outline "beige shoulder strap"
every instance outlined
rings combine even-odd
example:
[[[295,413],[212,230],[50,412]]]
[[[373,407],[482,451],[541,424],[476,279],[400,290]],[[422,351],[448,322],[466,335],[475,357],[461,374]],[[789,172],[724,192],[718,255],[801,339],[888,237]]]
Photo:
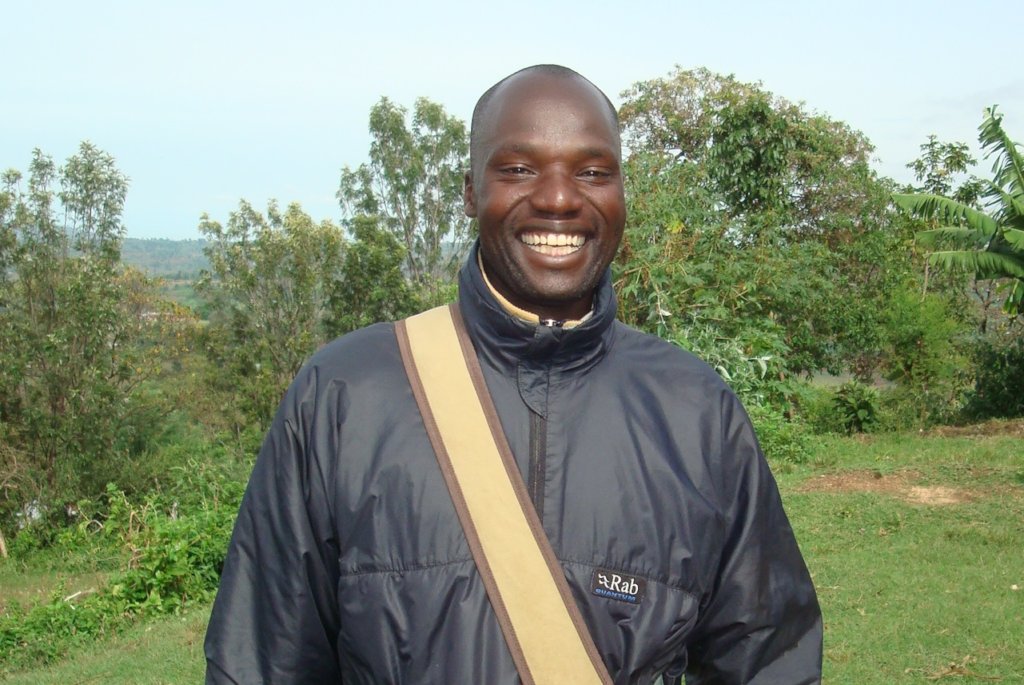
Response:
[[[483,378],[482,372],[456,305],[431,310],[395,324],[399,346],[420,411],[481,576],[523,683],[541,685],[612,684],[611,679],[571,594],[571,590],[529,498]]]

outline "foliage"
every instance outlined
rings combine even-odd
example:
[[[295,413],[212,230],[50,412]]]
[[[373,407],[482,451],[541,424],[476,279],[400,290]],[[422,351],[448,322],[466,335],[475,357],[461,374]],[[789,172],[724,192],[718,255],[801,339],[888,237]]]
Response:
[[[139,619],[180,612],[195,603],[208,603],[216,592],[226,548],[244,487],[234,473],[194,461],[181,471],[168,499],[154,493],[135,503],[113,485],[108,485],[102,507],[62,534],[58,543],[66,549],[88,550],[93,554],[102,549],[120,548],[126,567],[95,593],[76,593],[63,598],[63,589],[58,587],[50,599],[27,609],[14,604],[0,619],[0,662],[5,669],[52,661],[64,654],[71,645],[96,636],[113,634]],[[83,502],[83,512],[94,507],[88,502]],[[175,494],[190,498],[185,505]]]
[[[120,468],[138,455],[168,409],[166,399],[150,385],[187,347],[193,322],[186,310],[156,299],[154,283],[137,271],[120,266],[118,259],[124,228],[120,220],[128,184],[110,156],[89,143],[82,143],[77,153],[59,168],[39,150],[34,151],[24,189],[22,175],[13,169],[4,173],[0,201],[0,296],[0,434],[6,447],[0,451],[0,519],[30,501],[71,500],[98,489]]]
[[[375,217],[357,216],[351,222],[352,241],[349,245],[338,279],[332,290],[326,325],[330,335],[335,336],[382,321],[391,321],[407,317],[423,308],[418,294],[406,280],[401,270],[404,259],[404,249],[392,233],[381,229]]]
[[[1024,301],[1024,156],[1002,128],[1002,117],[993,106],[986,111],[986,116],[980,127],[979,140],[988,157],[994,157],[993,178],[983,183],[987,213],[964,201],[932,193],[894,194],[893,199],[898,206],[917,216],[931,219],[941,225],[917,233],[918,243],[932,250],[928,258],[930,264],[941,269],[970,273],[979,279],[1007,279],[1004,311],[1012,316],[1018,314]]]
[[[953,317],[946,301],[934,294],[919,295],[904,288],[894,292],[885,312],[885,338],[888,352],[883,370],[886,378],[897,384],[893,398],[915,408],[917,413],[916,426],[921,427],[949,418],[959,409],[964,388],[961,370],[968,366],[959,349],[965,326]]]
[[[877,425],[879,412],[879,395],[875,389],[856,380],[852,380],[842,385],[835,393],[833,400],[833,404],[840,419],[840,425],[847,434],[869,432]]]
[[[760,446],[766,458],[776,466],[788,466],[807,463],[812,457],[817,445],[816,441],[808,427],[799,418],[788,418],[778,409],[769,405],[755,404],[747,408],[754,425]]]
[[[814,235],[833,247],[866,230],[876,229],[887,198],[880,194],[869,165],[872,147],[865,137],[845,124],[808,112],[762,89],[760,84],[745,83],[701,69],[689,71],[678,69],[667,77],[638,83],[625,93],[620,115],[624,144],[634,155],[651,153],[706,170],[704,186],[719,195],[729,216],[762,215],[772,218],[774,236],[790,241]],[[733,227],[738,236],[746,236],[768,224],[751,217]]]
[[[963,414],[970,420],[1024,416],[1024,337],[1018,335],[1009,339],[995,340],[990,337],[980,339],[971,345],[972,364],[974,371],[974,384],[967,396]]]
[[[877,178],[869,166],[870,143],[846,125],[807,112],[753,85],[703,71],[677,71],[668,77],[637,84],[628,92],[621,113],[624,140],[631,153],[626,165],[629,224],[615,265],[622,319],[636,326],[678,341],[695,337],[690,328],[704,329],[696,338],[739,341],[742,359],[757,360],[763,381],[776,387],[758,396],[785,396],[787,379],[824,368],[837,373],[847,370],[866,378],[877,368],[883,357],[882,310],[893,285],[904,280],[911,267],[903,221],[888,210],[889,184]],[[716,362],[731,378],[734,369]],[[714,353],[714,345],[699,353]]]
[[[619,315],[624,321],[682,346],[711,364],[748,404],[779,398],[779,380],[787,374],[784,362],[787,349],[780,329],[770,317],[744,317],[751,300],[751,291],[757,287],[757,273],[745,270],[749,263],[737,263],[723,224],[716,222],[713,198],[688,179],[701,170],[683,165],[668,165],[649,156],[633,157],[627,164],[631,221],[614,264],[615,281],[619,298]]]
[[[843,421],[844,415],[834,401],[835,389],[817,382],[808,381],[794,384],[793,393],[795,415],[800,419],[810,432],[816,435],[838,434],[847,433]]]
[[[211,266],[197,282],[197,290],[208,303],[211,321],[206,331],[206,350],[215,364],[210,382],[212,389],[224,394],[240,411],[239,427],[249,421],[266,427],[289,383],[307,357],[328,339],[325,325],[331,285],[340,270],[343,257],[343,238],[340,227],[327,220],[317,223],[295,203],[282,212],[272,200],[264,216],[243,200],[224,226],[204,215],[198,228],[209,242],[204,249]]]
[[[907,165],[914,173],[916,180],[923,185],[911,189],[915,192],[946,196],[966,205],[974,206],[978,200],[983,189],[982,182],[972,177],[957,183],[957,179],[965,175],[968,169],[978,162],[969,152],[968,144],[962,142],[946,143],[939,141],[935,135],[929,135],[927,141],[920,146],[922,156]]]
[[[436,299],[436,291],[452,281],[456,269],[467,248],[470,237],[469,223],[461,208],[463,174],[468,165],[468,137],[464,122],[448,114],[441,105],[424,98],[417,99],[409,126],[406,109],[383,97],[370,111],[369,128],[372,139],[368,162],[355,169],[343,168],[337,196],[348,223],[360,216],[372,216],[405,247],[405,269],[414,289],[428,293],[427,299]]]
[[[790,155],[796,143],[792,127],[785,114],[774,107],[769,94],[755,90],[745,97],[731,101],[719,111],[713,126],[708,159],[712,178],[722,193],[729,207],[736,213],[756,213],[760,211],[784,208],[789,202],[787,170]]]

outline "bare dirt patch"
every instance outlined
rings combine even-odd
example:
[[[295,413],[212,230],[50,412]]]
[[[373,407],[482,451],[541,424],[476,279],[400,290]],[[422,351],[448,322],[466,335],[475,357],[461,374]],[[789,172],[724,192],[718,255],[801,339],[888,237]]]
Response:
[[[910,484],[920,479],[920,475],[917,471],[907,470],[886,474],[877,471],[867,470],[852,470],[836,473],[820,475],[807,481],[799,490],[810,492],[877,492],[893,494],[897,494],[909,488]]]
[[[899,471],[889,474],[868,470],[856,470],[818,476],[807,481],[799,490],[805,492],[872,492],[885,494],[900,498],[911,503],[937,506],[958,504],[974,500],[976,496],[967,490],[944,486],[924,486],[916,485],[922,476],[919,472],[911,470]]]
[[[912,486],[907,493],[901,493],[903,498],[911,502],[928,505],[948,505],[964,503],[974,499],[973,495],[963,490],[942,486]]]

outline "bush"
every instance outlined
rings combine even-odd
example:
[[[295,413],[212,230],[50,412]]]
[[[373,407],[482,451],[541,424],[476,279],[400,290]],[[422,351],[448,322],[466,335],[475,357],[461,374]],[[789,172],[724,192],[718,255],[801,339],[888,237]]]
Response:
[[[813,434],[820,435],[839,433],[844,433],[846,429],[843,422],[843,413],[836,404],[834,390],[828,387],[807,383],[794,384],[794,390],[792,398],[795,412],[800,419]]]
[[[875,389],[860,382],[854,380],[843,384],[836,392],[833,399],[833,405],[839,420],[842,430],[847,434],[868,432],[877,427],[879,415],[879,394]]]
[[[969,420],[982,420],[992,418],[1011,418],[1024,416],[1024,336],[1018,335],[1015,340],[1002,344],[989,340],[983,340],[976,344],[972,352],[972,362],[974,373],[974,388],[969,391],[963,413]]]
[[[806,425],[798,419],[787,419],[780,410],[772,406],[755,404],[747,408],[752,421],[762,450],[768,460],[777,464],[800,464],[808,462],[812,457],[817,444]]]
[[[785,357],[787,350],[778,330],[760,330],[752,326],[744,330],[740,336],[731,337],[712,324],[702,323],[694,320],[675,329],[665,329],[657,333],[690,352],[713,367],[745,404],[752,406],[785,402],[790,390],[790,383],[781,379],[786,377]]]
[[[227,487],[214,474],[205,490],[215,495],[193,511],[163,510],[155,496],[140,504],[133,503],[116,487],[108,485],[108,503],[105,521],[85,521],[64,533],[63,542],[70,545],[120,545],[129,561],[127,568],[112,578],[108,586],[96,593],[73,599],[64,599],[60,588],[49,600],[25,610],[15,605],[0,620],[0,677],[14,669],[59,658],[74,643],[121,629],[139,618],[178,612],[192,603],[209,601],[216,592],[233,523],[241,497],[242,485]]]
[[[955,303],[933,294],[920,295],[906,287],[894,293],[887,307],[885,336],[888,349],[887,359],[883,365],[886,378],[898,386],[889,399],[897,418],[893,429],[921,428],[947,421],[959,412],[966,388],[963,370],[968,363],[961,353],[965,324],[956,317]]]
[[[14,605],[0,619],[0,678],[15,669],[60,658],[72,645],[120,630],[141,618],[177,612],[196,602],[208,602],[216,592],[230,535],[255,450],[255,438],[246,432],[228,441],[211,440],[195,431],[183,431],[176,436],[179,441],[157,448],[150,456],[165,472],[152,480],[153,489],[144,495],[132,495],[110,483],[100,497],[78,501],[74,525],[43,521],[23,529],[10,545],[14,557],[32,556],[33,564],[46,559],[63,570],[85,559],[115,572],[98,592],[66,600],[58,590],[50,600],[26,609]],[[146,479],[132,478],[138,484]]]

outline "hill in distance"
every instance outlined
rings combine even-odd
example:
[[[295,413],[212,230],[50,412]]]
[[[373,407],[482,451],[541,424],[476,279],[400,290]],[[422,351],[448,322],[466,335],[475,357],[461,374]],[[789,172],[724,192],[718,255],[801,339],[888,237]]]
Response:
[[[206,269],[210,266],[203,252],[207,240],[182,240],[125,238],[122,245],[121,260],[124,264],[135,267],[152,277],[157,277],[172,281],[190,281],[197,278],[201,270]]]

